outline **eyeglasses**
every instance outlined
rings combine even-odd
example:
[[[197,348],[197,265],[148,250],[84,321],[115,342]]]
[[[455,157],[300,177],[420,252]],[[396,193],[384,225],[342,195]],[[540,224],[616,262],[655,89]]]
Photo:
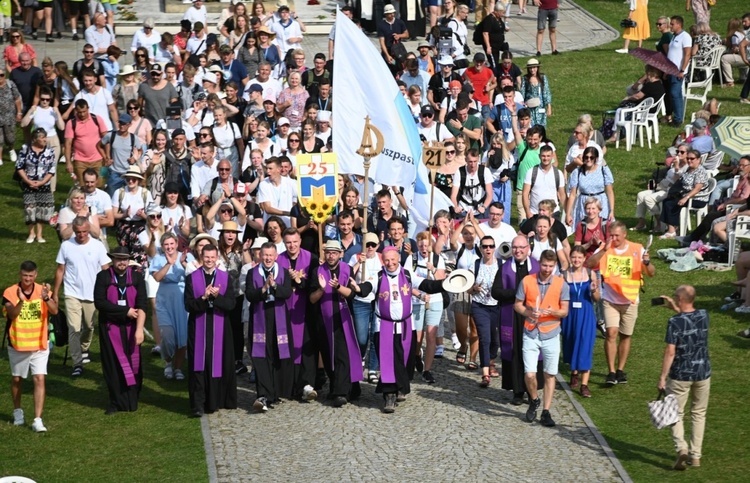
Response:
[[[484,249],[494,249],[495,247],[495,245],[493,244],[491,245],[481,245],[481,248]]]
[[[366,243],[366,247],[369,248],[373,248],[377,247],[377,243],[376,243],[368,242],[370,243]]]
[[[454,150],[446,150],[445,153],[448,154],[454,154],[457,152]]]
[[[51,98],[40,98],[40,101],[43,102],[47,102],[51,101]]]
[[[222,172],[226,172],[231,171],[231,168],[218,168],[217,171]]]
[[[493,216],[493,217],[497,216],[498,217],[502,215],[502,213],[496,212],[489,212],[489,216]]]
[[[143,29],[146,30],[151,30],[154,28],[152,27],[144,26]]]
[[[741,167],[745,167],[750,166],[750,163],[741,163],[737,166]]]

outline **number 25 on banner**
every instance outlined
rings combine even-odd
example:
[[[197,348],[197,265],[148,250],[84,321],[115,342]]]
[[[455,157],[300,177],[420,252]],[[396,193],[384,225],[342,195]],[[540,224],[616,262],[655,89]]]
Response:
[[[431,170],[437,170],[445,164],[445,148],[441,145],[435,145],[423,146],[422,159],[426,167]]]

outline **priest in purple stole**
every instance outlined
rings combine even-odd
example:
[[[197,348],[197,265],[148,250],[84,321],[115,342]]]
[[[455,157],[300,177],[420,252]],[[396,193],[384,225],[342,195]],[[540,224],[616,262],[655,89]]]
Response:
[[[518,286],[526,275],[539,273],[539,263],[530,256],[530,245],[527,237],[519,235],[513,239],[511,247],[512,251],[512,257],[503,263],[495,278],[491,292],[492,297],[498,301],[501,308],[500,319],[500,344],[502,364],[501,376],[503,389],[513,391],[512,405],[523,405],[523,395],[527,392],[524,378],[525,374],[522,351],[522,342],[524,318],[514,311],[515,298]],[[541,355],[538,364],[537,377],[539,389],[543,388],[544,381],[543,377]]]
[[[186,309],[189,313],[188,326],[188,387],[192,416],[200,417],[205,413],[211,413],[219,409],[235,409],[237,405],[237,392],[232,330],[228,315],[235,305],[236,299],[229,274],[217,268],[218,252],[216,246],[208,244],[202,248],[202,267],[192,273],[186,280],[184,296]]]
[[[319,258],[301,247],[301,238],[297,228],[287,228],[282,235],[287,250],[279,255],[277,261],[280,267],[286,271],[291,281],[292,295],[286,300],[292,331],[292,357],[295,367],[295,378],[294,397],[300,397],[304,400],[314,400],[318,396],[313,387],[315,380],[318,361],[318,345],[316,341],[316,321],[310,312],[309,295],[309,288],[313,270],[319,266]]]
[[[397,248],[390,246],[382,250],[384,269],[380,273],[374,287],[369,281],[358,285],[350,278],[350,285],[357,295],[366,296],[374,290],[376,295],[375,304],[375,343],[380,363],[381,375],[375,391],[383,394],[385,404],[383,409],[384,413],[394,413],[398,395],[404,396],[410,392],[411,369],[414,365],[416,333],[413,329],[411,300],[412,278],[415,286],[427,293],[440,293],[442,281],[426,280],[410,274],[400,265],[400,254]]]
[[[321,315],[319,333],[319,342],[324,364],[330,383],[329,397],[334,407],[341,407],[349,401],[357,399],[361,393],[360,382],[362,378],[362,358],[357,340],[349,302],[355,295],[349,284],[351,273],[349,265],[340,262],[344,252],[341,243],[337,240],[328,240],[325,245],[325,263],[316,269],[310,283],[310,302],[317,305]]]
[[[292,296],[291,279],[286,271],[277,262],[278,255],[275,243],[267,242],[261,246],[261,263],[248,272],[246,280],[245,296],[250,303],[251,317],[249,329],[250,353],[253,367],[256,372],[256,399],[252,407],[258,412],[265,412],[282,398],[293,399],[295,368],[293,357],[294,338],[286,301]]]
[[[101,358],[104,378],[108,388],[109,398],[106,414],[113,414],[119,411],[137,411],[138,399],[142,383],[142,365],[140,347],[144,337],[143,330],[148,307],[145,282],[142,274],[128,266],[130,255],[126,247],[117,247],[109,255],[113,262],[112,268],[98,272],[94,289],[94,304],[99,313]]]

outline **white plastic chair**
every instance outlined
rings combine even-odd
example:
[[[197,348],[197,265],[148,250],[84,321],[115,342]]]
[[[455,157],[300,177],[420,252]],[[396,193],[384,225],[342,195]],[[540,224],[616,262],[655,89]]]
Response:
[[[701,156],[701,164],[711,177],[715,177],[719,172],[719,167],[722,163],[724,158],[724,152],[719,150],[716,150]]]
[[[664,94],[654,105],[649,111],[647,118],[647,123],[649,124],[654,140],[655,144],[659,144],[659,137],[660,133],[659,124],[659,115],[666,115],[666,109],[664,101],[666,96]]]
[[[706,77],[710,77],[713,71],[718,71],[720,85],[723,87],[723,76],[721,68],[721,57],[726,51],[726,47],[722,46],[718,46],[707,53],[703,58],[709,61],[706,66],[700,67],[694,67],[693,72],[700,70],[705,72]]]
[[[695,65],[696,58],[694,56],[691,60],[690,69],[690,77],[687,82],[682,82],[682,89],[684,101],[686,105],[688,100],[696,100],[700,101],[701,105],[705,104],[709,92],[711,91],[712,87],[713,72],[709,70],[706,75],[706,79],[700,82],[696,82],[692,80],[692,78],[697,68],[703,70],[708,68],[698,68]]]
[[[729,266],[733,265],[735,261],[735,251],[737,239],[750,239],[750,216],[741,215],[733,218],[727,222],[727,228],[728,262]],[[729,216],[732,212],[740,210],[746,205],[743,204],[727,205],[727,216]]]
[[[21,476],[7,476],[0,478],[0,483],[37,483],[33,480],[29,478]]]
[[[651,147],[650,138],[650,132],[648,128],[648,116],[650,108],[653,106],[654,102],[652,98],[647,98],[635,107],[619,109],[615,119],[615,126],[625,128],[625,136],[626,150],[630,151],[632,146],[635,141],[636,127],[638,130],[638,135],[640,139],[640,146],[643,147],[643,129],[646,128],[646,132],[648,139],[649,148]],[[619,142],[620,138],[618,134],[615,147],[619,149]],[[626,119],[628,114],[630,114],[630,119]]]
[[[708,204],[700,208],[693,208],[692,203],[694,198],[690,198],[687,204],[680,211],[680,219],[679,236],[684,237],[688,232],[692,230],[692,226],[690,214],[692,212],[696,212],[696,224],[700,224],[701,220],[708,214]],[[715,190],[717,183],[716,179],[711,176],[708,180],[706,189],[701,191],[702,194],[710,195]]]

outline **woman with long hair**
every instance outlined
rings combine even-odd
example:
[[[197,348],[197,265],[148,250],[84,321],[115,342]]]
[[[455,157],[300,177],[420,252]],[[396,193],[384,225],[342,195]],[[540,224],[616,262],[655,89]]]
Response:
[[[149,53],[146,48],[141,46],[136,49],[133,59],[134,59],[133,67],[135,71],[141,74],[140,82],[148,79],[149,70],[150,66],[149,61]]]
[[[99,222],[99,217],[94,207],[89,207],[86,203],[86,194],[81,188],[75,187],[70,192],[67,199],[66,206],[61,209],[58,215],[58,221],[57,228],[59,236],[63,241],[71,238],[74,234],[72,226],[73,220],[77,217],[83,217],[88,219],[90,226],[90,236],[99,240],[101,233]]]
[[[239,2],[234,5],[230,5],[228,9],[231,9],[231,15],[228,15],[227,17],[220,26],[219,30],[224,38],[228,39],[230,47],[234,45],[231,41],[231,35],[237,28],[239,18],[244,16],[247,20],[247,8],[244,3]]]
[[[514,164],[514,160],[503,137],[503,133],[499,131],[492,136],[490,142],[490,148],[485,154],[482,164],[487,167],[492,175],[493,179],[492,185],[494,194],[493,198],[502,204],[504,209],[503,222],[509,224],[511,215],[511,199],[513,190],[510,176],[511,168]]]
[[[10,45],[5,47],[3,55],[5,63],[5,67],[8,74],[14,69],[20,66],[20,55],[24,53],[28,54],[31,58],[32,65],[36,67],[38,63],[36,51],[32,45],[25,42],[24,34],[21,29],[12,28],[10,34]]]
[[[563,274],[570,289],[570,309],[567,316],[561,321],[563,344],[562,342],[563,362],[570,364],[571,373],[570,388],[575,390],[580,387],[580,395],[585,398],[592,397],[588,386],[590,371],[593,365],[593,353],[597,330],[597,319],[594,308],[594,302],[598,302],[601,296],[596,275],[585,267],[586,249],[579,245],[572,247],[570,268]]]
[[[126,105],[126,111],[132,118],[131,124],[128,129],[129,133],[134,134],[141,143],[148,145],[150,145],[152,141],[153,126],[150,120],[142,116],[142,109],[137,100],[133,99],[128,101]]]
[[[232,167],[232,176],[238,178],[240,174],[240,160],[244,155],[245,145],[239,127],[227,119],[227,110],[222,106],[214,108],[214,124],[212,128],[212,132],[218,148],[218,155],[220,159],[228,159]]]
[[[20,177],[20,182],[23,192],[23,200],[26,224],[29,228],[29,232],[26,242],[31,244],[36,239],[38,243],[46,243],[42,232],[43,226],[49,222],[54,210],[54,196],[51,190],[50,182],[55,173],[57,162],[53,149],[47,145],[47,136],[45,128],[37,128],[32,132],[30,145],[23,145],[18,155],[15,167],[16,172]]]
[[[571,172],[569,182],[569,194],[566,209],[566,225],[576,227],[585,216],[584,203],[588,197],[595,197],[599,200],[603,208],[601,216],[609,221],[614,221],[615,200],[613,188],[614,179],[609,167],[604,164],[598,164],[599,152],[596,147],[586,147],[582,155],[583,165]]]
[[[319,153],[328,152],[322,140],[315,136],[315,131],[316,125],[314,121],[308,119],[302,126],[302,135],[303,135],[300,149],[302,153]]]
[[[456,149],[455,160],[458,167],[466,166],[466,155],[468,148],[470,144],[468,138],[462,133],[455,136],[454,143]]]
[[[740,52],[740,45],[745,38],[742,21],[738,18],[733,18],[729,20],[727,28],[727,34],[723,42],[727,49],[721,58],[721,66],[725,87],[734,87],[733,67],[740,67],[741,70],[744,69],[747,75],[747,67],[742,59]]]
[[[239,180],[246,184],[246,191],[250,196],[255,197],[257,194],[258,185],[265,177],[263,152],[259,149],[255,149],[247,148],[246,153],[245,160],[243,160],[243,171]]]
[[[257,73],[260,62],[264,60],[263,51],[259,48],[257,38],[252,33],[245,36],[244,40],[239,48],[237,55],[237,59],[245,66],[248,73],[249,78],[254,78]]]
[[[160,129],[155,131],[152,142],[148,150],[142,156],[139,164],[146,177],[146,185],[157,203],[161,202],[165,184],[165,154],[167,150],[168,142],[168,135],[166,131]]]
[[[67,113],[74,98],[78,94],[79,90],[78,81],[74,79],[69,73],[67,63],[63,61],[57,61],[54,65],[56,75],[55,84],[54,82],[55,96],[58,104],[57,106],[60,113]]]
[[[55,163],[58,162],[62,154],[61,144],[58,134],[58,130],[64,130],[64,123],[62,116],[57,107],[52,105],[54,98],[51,90],[46,86],[42,86],[39,91],[39,104],[31,107],[27,112],[21,122],[21,127],[25,128],[30,125],[35,129],[42,129],[46,132],[47,144],[53,150]],[[50,183],[51,192],[53,193],[56,189],[56,174],[55,172]]]
[[[274,143],[269,136],[270,128],[269,124],[265,121],[260,121],[257,128],[254,139],[249,144],[250,150],[260,150],[263,154],[264,159],[279,155],[281,150],[280,150],[279,146]],[[245,159],[242,165],[246,165]]]
[[[648,0],[629,0],[629,10],[627,19],[635,22],[636,26],[625,28],[623,33],[624,45],[622,49],[616,50],[617,53],[628,53],[628,48],[631,40],[638,42],[638,48],[642,47],[643,40],[647,40],[650,36],[650,26],[648,16]]]
[[[419,123],[420,119],[422,104],[422,93],[421,88],[415,84],[410,86],[408,90],[407,105],[414,119],[415,123]]]
[[[178,248],[178,239],[174,234],[169,232],[162,235],[160,242],[163,252],[155,256],[150,265],[149,271],[158,285],[156,296],[155,314],[158,321],[158,332],[160,336],[160,353],[165,362],[164,377],[170,379],[183,380],[185,377],[182,371],[182,365],[185,359],[187,344],[187,326],[188,316],[184,303],[184,293],[186,269],[196,261],[193,255],[186,251],[179,253]]]
[[[534,234],[530,242],[533,246],[530,256],[539,261],[542,253],[546,250],[552,250],[557,254],[558,260],[558,267],[555,272],[559,274],[559,270],[566,270],[569,265],[568,258],[561,240],[556,237],[551,230],[552,224],[551,218],[547,216],[541,215],[537,217]]]
[[[256,17],[260,20],[262,25],[266,24],[273,20],[273,14],[267,12],[263,2],[259,0],[255,0],[252,6],[252,15]]]
[[[246,36],[252,36],[249,18],[244,15],[236,16],[234,29],[230,32],[228,44],[233,50],[236,55],[245,42]]]
[[[714,48],[722,46],[722,39],[717,33],[713,31],[707,22],[699,22],[694,26],[695,30],[695,35],[693,36],[692,57],[695,57],[695,67],[705,67],[710,65],[711,60],[709,54]]]
[[[295,132],[291,132],[287,139],[287,149],[285,154],[291,161],[294,167],[296,164],[296,158],[298,154],[302,153],[301,149],[302,147],[302,137],[299,133]]]
[[[190,221],[193,216],[191,208],[185,204],[180,193],[180,188],[178,183],[174,182],[167,182],[164,186],[164,192],[161,198],[161,206],[162,220],[165,225],[167,233],[173,233],[178,239],[179,249],[183,250],[187,248],[190,231]]]
[[[520,91],[524,97],[524,101],[531,114],[532,124],[537,125],[546,126],[547,117],[552,115],[552,96],[549,83],[549,79],[540,71],[540,64],[537,59],[533,58],[528,61],[526,66],[527,70],[526,75],[522,77],[521,87]]]
[[[587,197],[584,202],[585,218],[580,221],[575,227],[575,245],[582,246],[585,250],[585,254],[586,258],[594,254],[608,239],[607,222],[601,216],[602,206],[599,199],[592,197]]]
[[[227,221],[222,224],[218,240],[219,248],[219,254],[234,286],[234,293],[238,294],[234,309],[229,312],[228,316],[233,334],[235,369],[238,374],[245,373],[247,369],[243,362],[244,339],[242,321],[242,295],[239,288],[239,274],[244,263],[243,254],[243,245],[240,236],[241,231],[235,221]]]
[[[130,102],[134,100],[138,106],[138,91],[140,83],[140,75],[136,75],[138,72],[129,65],[123,67],[118,75],[119,81],[112,89],[112,96],[119,112],[125,111]]]

